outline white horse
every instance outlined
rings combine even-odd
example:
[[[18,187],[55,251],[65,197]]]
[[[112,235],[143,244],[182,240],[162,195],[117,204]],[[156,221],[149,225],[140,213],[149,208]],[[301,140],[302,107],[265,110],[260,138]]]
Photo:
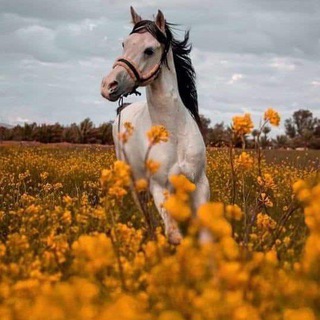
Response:
[[[146,86],[146,95],[147,101],[134,103],[123,109],[114,123],[113,135],[118,159],[125,159],[119,147],[118,130],[124,122],[131,122],[134,127],[134,132],[125,146],[126,154],[135,179],[147,178],[144,162],[149,143],[145,132],[155,125],[162,125],[169,131],[169,142],[155,145],[151,150],[150,158],[162,163],[159,171],[151,177],[149,188],[157,208],[164,222],[166,234],[170,243],[179,244],[181,240],[181,234],[176,223],[162,206],[165,190],[171,190],[169,179],[170,175],[183,174],[197,186],[192,195],[192,202],[194,214],[199,206],[209,200],[209,184],[205,173],[206,165],[206,148],[199,127],[200,122],[197,103],[197,95],[195,85],[195,75],[189,55],[192,46],[188,44],[189,32],[185,34],[184,40],[180,42],[173,38],[172,32],[161,11],[158,11],[155,21],[143,20],[131,6],[131,15],[134,26],[133,30],[123,43],[123,54],[115,63],[111,72],[102,80],[101,91],[102,96],[111,101],[115,101],[124,95],[132,93],[138,86]]]

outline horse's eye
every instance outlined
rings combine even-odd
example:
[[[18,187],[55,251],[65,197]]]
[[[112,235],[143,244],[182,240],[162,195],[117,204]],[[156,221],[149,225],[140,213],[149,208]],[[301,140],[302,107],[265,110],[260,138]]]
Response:
[[[144,52],[145,55],[149,56],[153,55],[154,51],[153,48],[146,48]]]
[[[122,42],[122,46],[124,49],[124,42]]]

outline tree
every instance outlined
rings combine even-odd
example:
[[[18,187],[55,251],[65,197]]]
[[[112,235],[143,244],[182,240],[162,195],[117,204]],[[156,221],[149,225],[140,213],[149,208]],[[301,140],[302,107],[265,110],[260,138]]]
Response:
[[[51,142],[56,143],[62,142],[63,140],[63,129],[64,129],[62,125],[58,123],[53,124],[55,125],[51,125],[52,134],[51,141]]]
[[[211,121],[210,119],[205,117],[205,116],[201,114],[200,116],[201,130],[202,135],[206,145],[208,144],[207,137],[210,129],[210,125]]]
[[[70,126],[64,127],[62,135],[63,139],[63,141],[71,143],[77,143],[78,141],[78,127],[76,123],[72,123]]]
[[[306,130],[311,131],[313,132],[318,121],[317,118],[313,118],[313,115],[311,111],[303,109],[294,112],[292,118],[285,121],[285,125],[286,133],[290,138],[293,138],[298,135],[302,136],[304,131]]]
[[[292,139],[296,137],[297,133],[296,128],[292,119],[286,119],[285,122],[285,131],[287,136]]]
[[[294,111],[292,118],[285,120],[285,128],[287,136],[291,138],[293,143],[294,147],[302,146],[306,148],[312,146],[318,139],[320,131],[319,126],[319,120],[313,117],[312,111],[301,109],[295,112]]]
[[[271,129],[270,127],[266,126],[264,126],[262,130],[262,132],[264,135],[265,136],[261,137],[261,144],[262,148],[266,148],[269,144],[268,136],[266,136],[270,133]]]
[[[30,141],[34,140],[34,138],[35,130],[37,125],[35,122],[31,124],[25,123],[24,122],[24,127],[22,129],[22,140],[26,141]]]
[[[208,130],[207,139],[207,144],[211,146],[219,147],[227,144],[230,139],[230,133],[225,127],[224,123],[223,122],[215,124],[213,128],[209,128]]]
[[[275,148],[286,148],[288,145],[288,137],[285,135],[277,135],[275,139],[272,140],[273,144]]]
[[[99,135],[99,139],[101,144],[113,144],[112,127],[112,122],[107,122],[109,123],[102,123],[98,128]]]
[[[91,118],[86,118],[79,124],[78,129],[78,137],[79,143],[88,143],[88,140],[91,132],[93,128],[94,128],[93,123],[90,119]]]

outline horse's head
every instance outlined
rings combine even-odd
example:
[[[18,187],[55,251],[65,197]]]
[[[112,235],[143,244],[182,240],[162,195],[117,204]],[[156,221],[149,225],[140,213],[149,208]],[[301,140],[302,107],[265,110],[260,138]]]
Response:
[[[157,76],[166,57],[170,42],[166,35],[166,28],[165,19],[160,9],[157,15],[155,21],[143,20],[135,11],[131,6],[131,14],[134,27],[132,33],[123,41],[123,52],[121,57],[117,59],[111,72],[103,78],[101,86],[101,92],[102,96],[111,101],[116,101],[120,96],[132,93],[138,86],[145,86],[151,83]]]

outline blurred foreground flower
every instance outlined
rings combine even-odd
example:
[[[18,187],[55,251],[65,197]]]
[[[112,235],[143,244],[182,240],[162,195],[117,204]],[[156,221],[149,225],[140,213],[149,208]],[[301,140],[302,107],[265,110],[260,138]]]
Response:
[[[174,175],[169,178],[171,183],[175,190],[174,194],[169,195],[163,205],[164,207],[175,220],[180,222],[185,221],[191,217],[192,212],[190,207],[189,198],[189,194],[193,192],[196,188],[194,184],[189,181],[184,175]]]
[[[160,163],[151,159],[149,159],[147,160],[145,165],[147,170],[151,175],[156,173],[159,169],[160,167]]]
[[[148,186],[148,181],[145,179],[137,179],[139,180],[135,181],[135,187],[137,192],[142,192],[147,190]]]
[[[131,136],[132,136],[134,129],[134,128],[130,122],[125,122],[124,125],[125,130],[124,131],[119,133],[118,137],[119,139],[122,143],[126,143]]]
[[[167,142],[168,140],[169,134],[165,127],[161,125],[156,125],[158,126],[154,126],[147,132],[147,136],[149,140],[150,145],[154,145],[159,143],[162,142]]]
[[[240,207],[239,206],[235,204],[236,205],[227,205],[226,208],[226,214],[227,218],[232,219],[234,219],[238,221],[243,217],[243,212],[242,212]]]
[[[120,198],[124,196],[127,192],[125,188],[129,187],[130,183],[130,167],[124,161],[117,160],[110,169],[106,169],[102,170],[100,181],[103,189],[108,192],[109,195],[116,198]]]

